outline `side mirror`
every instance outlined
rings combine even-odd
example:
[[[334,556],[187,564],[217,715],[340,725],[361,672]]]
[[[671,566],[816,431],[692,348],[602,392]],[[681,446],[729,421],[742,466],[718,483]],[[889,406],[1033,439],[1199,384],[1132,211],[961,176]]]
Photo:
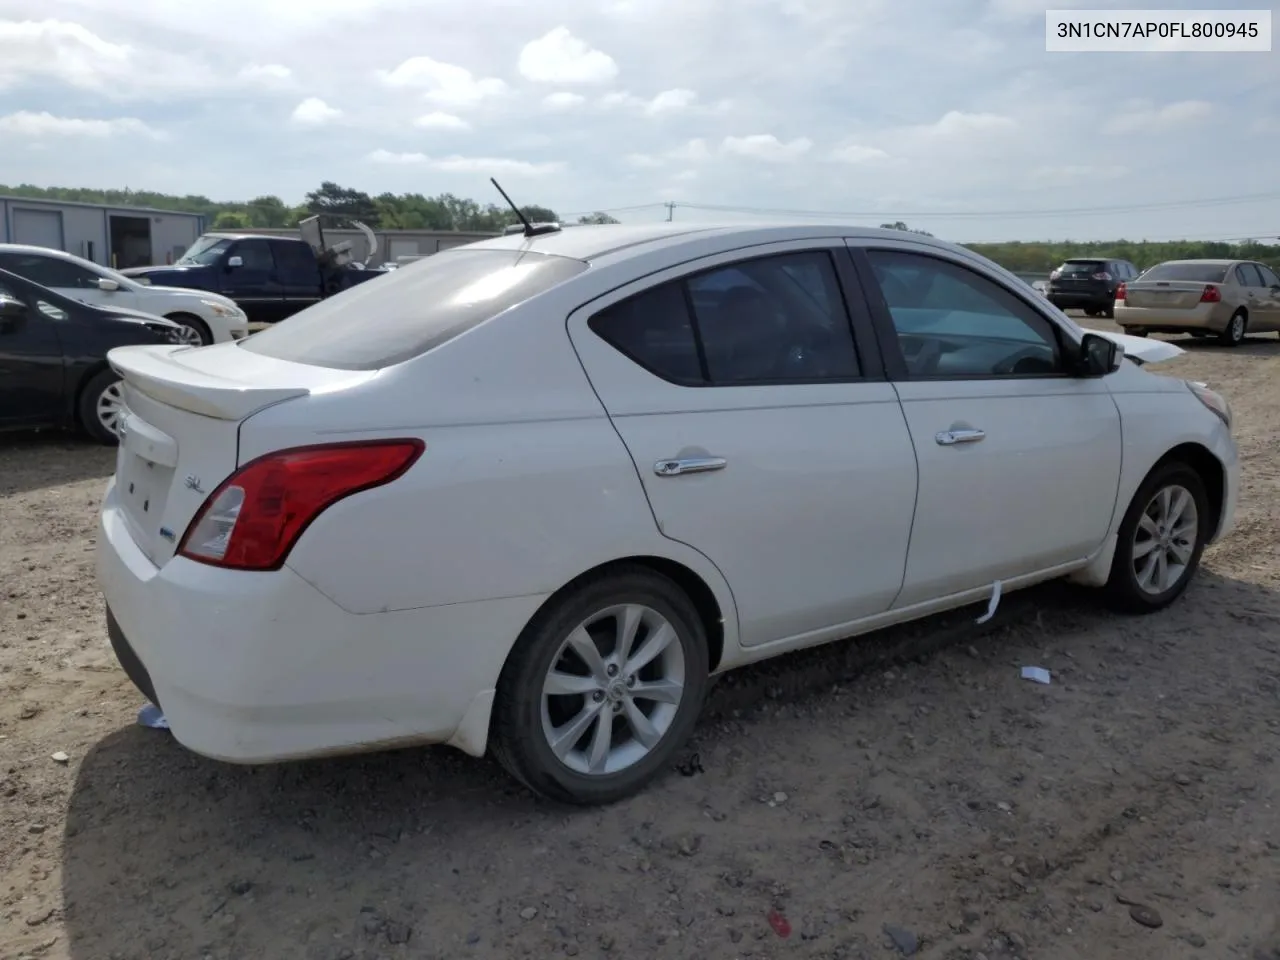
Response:
[[[1086,333],[1081,340],[1078,370],[1081,377],[1101,377],[1113,372],[1119,368],[1123,354],[1122,348],[1112,340],[1094,333]]]
[[[226,262],[226,269],[230,270],[242,267],[243,265],[243,258],[237,255],[237,256],[230,256]]]
[[[27,305],[23,302],[0,294],[0,333],[10,332],[25,315],[27,311]]]
[[[113,292],[119,290],[120,284],[113,279],[104,277],[99,277],[96,283],[98,289],[107,292]]]

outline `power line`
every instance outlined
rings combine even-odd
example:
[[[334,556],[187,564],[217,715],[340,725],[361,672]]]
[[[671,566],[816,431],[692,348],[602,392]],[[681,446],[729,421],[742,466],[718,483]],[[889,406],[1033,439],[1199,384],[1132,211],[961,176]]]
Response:
[[[694,210],[767,216],[781,216],[807,218],[872,218],[885,219],[902,217],[964,219],[982,218],[989,219],[1021,219],[1038,217],[1096,215],[1149,211],[1166,209],[1173,210],[1247,203],[1280,199],[1280,193],[1254,194],[1180,201],[1160,201],[1138,204],[1048,209],[993,210],[979,211],[876,211],[842,212],[675,202],[674,206]]]

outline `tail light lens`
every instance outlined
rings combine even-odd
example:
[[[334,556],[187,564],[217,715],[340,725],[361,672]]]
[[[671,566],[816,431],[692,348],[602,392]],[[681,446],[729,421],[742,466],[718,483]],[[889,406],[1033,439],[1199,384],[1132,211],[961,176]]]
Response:
[[[198,562],[231,569],[262,571],[279,569],[305,528],[330,505],[359,492],[390,483],[408,470],[426,448],[418,439],[396,439],[301,447],[276,452],[247,463],[215,489],[193,519],[178,547],[179,555]]]
[[[1200,298],[1200,302],[1209,303],[1216,303],[1221,301],[1221,293],[1219,287],[1212,285],[1206,285]]]
[[[1117,287],[1115,295],[1115,301],[1125,301],[1127,296],[1127,289],[1126,284],[1122,282]]]
[[[1112,275],[1106,271],[1100,271],[1092,274],[1092,279],[1099,280],[1109,281],[1112,279]]]

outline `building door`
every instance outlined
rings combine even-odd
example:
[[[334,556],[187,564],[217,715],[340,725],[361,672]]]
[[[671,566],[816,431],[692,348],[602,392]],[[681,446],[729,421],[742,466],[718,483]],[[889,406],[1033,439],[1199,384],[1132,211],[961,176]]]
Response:
[[[151,222],[149,217],[113,215],[109,216],[111,264],[117,270],[153,265],[152,251]]]
[[[12,212],[13,222],[13,243],[23,244],[63,250],[63,232],[62,215],[60,211],[23,208],[15,208]]]

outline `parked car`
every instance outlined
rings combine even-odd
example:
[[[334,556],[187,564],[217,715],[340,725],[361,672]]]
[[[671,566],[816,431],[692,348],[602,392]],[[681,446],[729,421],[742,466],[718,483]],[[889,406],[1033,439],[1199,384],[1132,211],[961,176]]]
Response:
[[[141,284],[119,272],[65,252],[48,248],[0,243],[0,267],[69,297],[104,307],[121,307],[168,318],[178,325],[183,342],[196,346],[242,338],[248,335],[248,320],[244,312],[232,301],[218,294],[193,292],[189,289]]]
[[[295,237],[264,236],[247,233],[216,232],[203,234],[173,265],[142,267],[122,271],[125,275],[147,283],[190,288],[218,293],[235,302],[254,324],[273,324],[352,286],[383,276],[385,272],[349,262],[344,246],[331,247],[303,236]],[[323,237],[316,226],[314,235]]]
[[[1130,261],[1107,258],[1070,258],[1052,272],[1047,284],[1047,296],[1052,303],[1061,309],[1081,309],[1089,316],[1112,317],[1117,285],[1138,276],[1138,271]]]
[[[1280,279],[1267,265],[1252,261],[1203,259],[1171,261],[1156,265],[1136,279],[1120,286],[1116,294],[1116,322],[1129,333],[1144,336],[1149,333],[1186,333],[1199,337],[1214,335],[1225,345],[1235,346],[1241,343],[1247,333],[1280,332]]]
[[[102,509],[97,561],[111,641],[122,665],[188,748],[213,758],[255,763],[418,743],[447,743],[477,756],[489,751],[532,790],[567,802],[604,803],[628,795],[667,768],[696,721],[711,674],[1070,575],[1128,611],[1156,611],[1175,601],[1195,572],[1204,546],[1231,529],[1240,479],[1227,401],[1204,385],[1149,373],[1142,366],[1183,352],[1172,343],[1084,331],[1010,273],[966,249],[923,236],[842,226],[690,226],[670,224],[592,226],[491,239],[439,253],[327,300],[242,342],[200,349],[120,348],[109,359],[126,381],[123,442]]]
[[[106,353],[115,346],[181,343],[181,328],[170,320],[120,308],[100,308],[62,295],[0,268],[0,430],[51,427],[79,427],[92,438],[104,444],[114,444],[121,405],[120,376],[107,364]]]

